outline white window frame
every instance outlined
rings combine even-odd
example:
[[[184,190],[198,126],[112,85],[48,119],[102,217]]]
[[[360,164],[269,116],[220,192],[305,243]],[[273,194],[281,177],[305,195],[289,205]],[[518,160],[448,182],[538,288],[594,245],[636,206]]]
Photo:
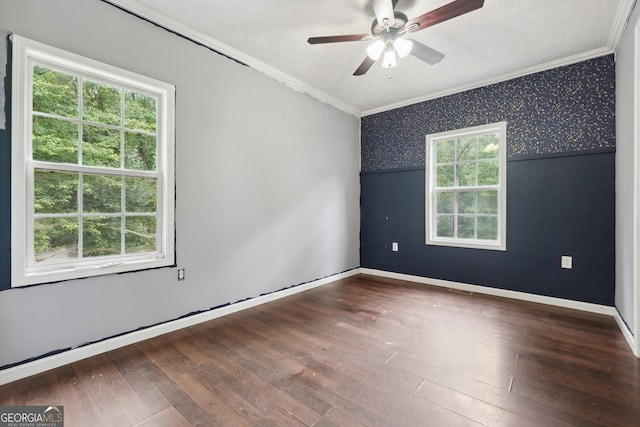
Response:
[[[175,266],[175,189],[174,166],[175,134],[174,130],[175,114],[175,86],[15,35],[12,38],[12,204],[12,288],[21,286],[169,266]],[[33,250],[33,172],[35,168],[32,156],[32,72],[34,64],[44,65],[121,87],[139,91],[157,97],[157,169],[154,174],[158,184],[156,217],[157,221],[157,249],[155,253],[120,255],[78,259],[71,263],[43,265],[35,265]],[[63,171],[67,165],[61,164],[55,166]],[[70,169],[76,171],[83,168],[79,165]],[[91,166],[80,171],[90,172]],[[108,170],[101,170],[102,174],[109,174]]]
[[[426,244],[444,246],[483,249],[506,251],[506,220],[507,216],[506,205],[507,184],[506,179],[506,122],[499,122],[490,124],[426,135],[426,170],[425,176],[426,180],[425,187],[426,216],[425,220],[426,228]],[[497,240],[488,240],[440,237],[436,235],[437,230],[436,223],[436,208],[435,149],[436,141],[479,135],[498,132],[500,142],[499,157],[499,184],[495,186],[453,187],[447,187],[446,191],[476,191],[484,189],[496,190],[498,194],[498,235]]]

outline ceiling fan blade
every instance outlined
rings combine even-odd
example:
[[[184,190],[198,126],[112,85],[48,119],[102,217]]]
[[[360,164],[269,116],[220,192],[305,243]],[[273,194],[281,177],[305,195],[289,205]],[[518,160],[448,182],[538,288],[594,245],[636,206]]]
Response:
[[[341,35],[331,36],[315,37],[311,37],[307,40],[309,44],[316,44],[331,43],[342,42],[359,41],[371,39],[373,37],[369,34],[355,34],[351,35]]]
[[[392,0],[372,0],[372,6],[376,16],[377,21],[379,24],[383,24],[384,20],[387,19],[389,20],[389,25],[391,25],[395,22],[394,11],[394,6]]]
[[[482,7],[484,3],[484,0],[456,0],[452,2],[407,22],[406,27],[411,32],[422,30],[429,27],[453,18],[473,11]]]
[[[372,66],[376,61],[372,59],[367,56],[363,62],[360,65],[354,72],[353,75],[356,76],[364,75]]]
[[[445,55],[438,51],[415,40],[411,40],[413,44],[413,47],[410,53],[417,58],[431,65],[434,65],[439,62],[443,59]]]

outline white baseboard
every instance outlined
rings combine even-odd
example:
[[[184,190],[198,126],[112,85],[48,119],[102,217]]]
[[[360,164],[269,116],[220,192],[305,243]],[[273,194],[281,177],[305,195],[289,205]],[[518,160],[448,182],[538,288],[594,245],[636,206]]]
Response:
[[[636,357],[640,358],[640,354],[635,351],[637,347],[635,338],[633,334],[624,321],[616,308],[614,315],[613,315],[623,335],[633,352]]]
[[[372,269],[361,268],[360,273],[424,284],[496,296],[549,305],[573,309],[612,316],[616,321],[622,333],[635,356],[640,358],[640,354],[636,353],[635,349],[637,348],[635,338],[623,320],[615,307],[601,305],[576,301],[553,297],[543,296],[521,292],[468,284],[424,277],[404,274]]]
[[[203,312],[94,343],[28,362],[0,371],[0,385],[16,381],[52,369],[148,339],[230,314],[276,300],[362,273],[365,274],[473,292],[574,309],[613,316],[632,350],[636,348],[635,339],[615,308],[607,306],[519,292],[424,277],[364,268],[355,269],[269,294],[219,308]]]
[[[553,297],[543,296],[521,292],[468,284],[443,280],[377,270],[361,268],[361,273],[366,274],[431,285],[484,294],[544,304],[613,316],[618,311],[613,307],[576,301]]]
[[[360,268],[355,269],[303,284],[219,308],[203,312],[118,336],[94,343],[72,349],[39,359],[14,366],[0,371],[0,385],[5,384],[90,357],[161,335],[240,311],[334,282],[360,273]]]

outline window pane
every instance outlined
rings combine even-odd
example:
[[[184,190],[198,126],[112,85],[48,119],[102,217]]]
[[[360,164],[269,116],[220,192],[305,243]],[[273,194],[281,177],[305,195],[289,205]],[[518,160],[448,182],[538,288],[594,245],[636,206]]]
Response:
[[[446,166],[436,166],[436,187],[450,187],[454,186],[454,165],[448,165]]]
[[[139,130],[152,133],[156,133],[156,119],[157,115],[156,102],[155,98],[137,93],[132,91],[125,91],[125,127],[134,130]]]
[[[456,236],[460,238],[471,239],[475,239],[475,222],[476,216],[458,216],[458,236]]]
[[[457,194],[458,200],[458,213],[462,213],[475,214],[476,212],[476,192],[461,192]]]
[[[478,214],[498,214],[498,202],[497,191],[491,190],[493,191],[484,191],[478,193]]]
[[[120,89],[106,84],[88,80],[84,81],[83,100],[83,119],[89,121],[118,126],[121,124],[121,93]]]
[[[33,118],[33,136],[32,140],[33,148],[33,160],[61,163],[78,164],[78,127],[77,123],[57,119],[35,116]]]
[[[58,262],[77,258],[78,230],[78,218],[39,218],[34,220],[34,253],[36,262]]]
[[[499,160],[489,160],[489,161],[478,162],[478,185],[497,185],[499,182]]]
[[[477,159],[476,144],[476,137],[467,137],[465,138],[459,138],[457,146],[457,162],[471,161],[475,161]]]
[[[141,216],[137,217],[126,217],[125,244],[125,249],[126,253],[156,252],[156,218],[151,216]]]
[[[463,187],[468,186],[476,186],[476,163],[466,163],[464,164],[458,164],[457,167],[458,175],[457,173],[458,185]]]
[[[487,240],[497,240],[498,236],[498,221],[497,216],[480,216],[477,218],[478,228],[478,234],[477,238]]]
[[[85,174],[83,178],[83,211],[89,213],[117,213],[121,212],[121,177],[115,176],[107,176],[91,175]]]
[[[455,145],[455,140],[447,140],[443,141],[436,142],[436,164],[450,163],[454,163]]]
[[[125,179],[125,193],[126,207],[125,211],[129,213],[140,213],[145,212],[149,213],[156,212],[157,190],[157,183],[156,179],[138,178],[131,178],[129,177]]]
[[[440,214],[441,213],[454,213],[454,193],[448,192],[439,192],[436,197],[437,198],[436,203],[437,207],[436,212]]]
[[[83,256],[87,257],[109,255],[116,255],[121,253],[121,219],[118,217],[85,217],[83,224]]]
[[[116,168],[120,168],[120,130],[112,129],[97,126],[85,125],[83,128],[83,135],[82,156],[84,165]]]
[[[427,155],[432,163],[426,165],[426,214],[426,243],[436,245],[497,250],[505,250],[506,244],[501,233],[506,222],[503,200],[506,177],[504,168],[506,153],[505,147],[506,123],[500,122],[440,133],[427,135]]]
[[[34,174],[34,210],[35,214],[46,213],[54,214],[59,213],[72,213],[77,212],[78,208],[77,199],[79,182],[77,173],[47,171],[35,169]]]
[[[33,111],[67,117],[78,118],[78,84],[77,77],[47,68],[42,66],[34,65],[33,70]]]
[[[497,133],[489,134],[478,136],[478,159],[497,159],[499,156],[499,138]]]
[[[125,135],[125,168],[127,169],[151,171],[156,171],[156,137],[154,136],[127,132]]]
[[[453,216],[449,215],[437,215],[437,237],[454,237],[454,225]]]

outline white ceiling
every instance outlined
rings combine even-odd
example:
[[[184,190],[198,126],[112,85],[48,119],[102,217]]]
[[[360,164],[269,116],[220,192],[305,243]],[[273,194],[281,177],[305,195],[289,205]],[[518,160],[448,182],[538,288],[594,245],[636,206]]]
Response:
[[[613,52],[636,0],[486,0],[482,8],[412,34],[412,38],[438,50],[447,56],[433,67],[411,56],[399,60],[396,68],[383,69],[378,62],[363,76],[352,76],[354,71],[366,56],[367,41],[309,45],[306,38],[314,36],[369,33],[374,16],[370,0],[139,0],[106,0],[237,59],[266,74],[352,114],[360,116],[393,108]],[[396,8],[411,19],[444,5],[452,0],[399,0]]]

